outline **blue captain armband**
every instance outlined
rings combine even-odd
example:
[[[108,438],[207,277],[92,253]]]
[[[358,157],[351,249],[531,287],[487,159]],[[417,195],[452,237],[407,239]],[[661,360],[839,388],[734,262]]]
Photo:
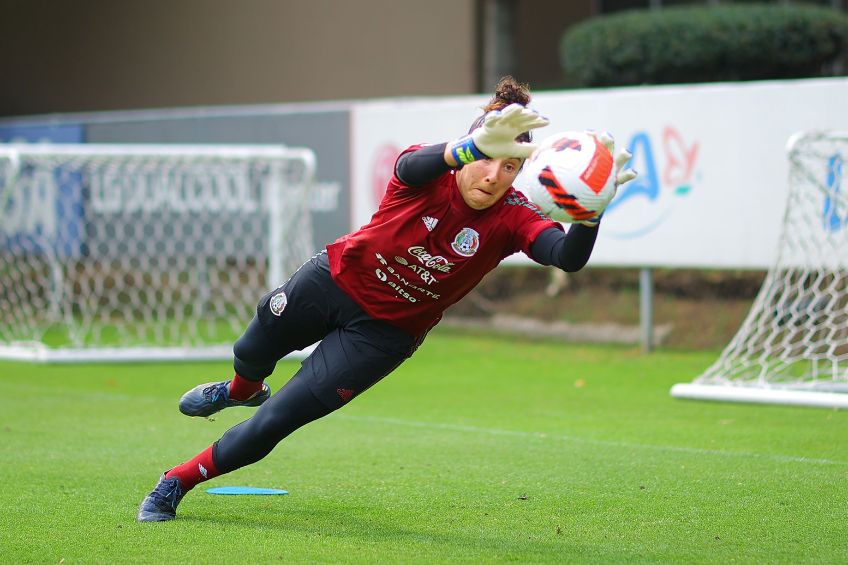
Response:
[[[451,142],[450,152],[456,161],[459,168],[475,161],[488,158],[488,156],[483,153],[478,149],[470,135],[467,135]]]

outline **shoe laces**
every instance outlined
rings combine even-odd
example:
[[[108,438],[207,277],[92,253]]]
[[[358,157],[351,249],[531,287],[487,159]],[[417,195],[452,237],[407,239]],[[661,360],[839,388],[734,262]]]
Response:
[[[227,389],[228,383],[226,382],[214,384],[203,389],[202,394],[210,403],[216,403],[227,397]]]
[[[163,479],[154,490],[155,497],[161,502],[168,504],[171,508],[175,509],[185,493],[178,478],[173,476],[171,479]]]

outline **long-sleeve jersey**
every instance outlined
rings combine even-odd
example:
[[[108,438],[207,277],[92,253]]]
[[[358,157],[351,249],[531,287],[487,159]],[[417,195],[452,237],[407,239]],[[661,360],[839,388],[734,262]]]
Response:
[[[368,224],[356,231],[339,239],[327,247],[331,273],[335,282],[372,317],[395,326],[414,336],[423,335],[439,321],[445,309],[459,300],[477,285],[483,277],[509,255],[521,251],[539,263],[574,270],[581,268],[588,259],[594,244],[596,229],[575,225],[566,236],[561,225],[546,216],[522,194],[511,187],[497,203],[483,210],[474,210],[464,202],[457,186],[454,171],[431,156],[439,150],[413,145],[400,156],[408,173],[393,174],[382,201]]]

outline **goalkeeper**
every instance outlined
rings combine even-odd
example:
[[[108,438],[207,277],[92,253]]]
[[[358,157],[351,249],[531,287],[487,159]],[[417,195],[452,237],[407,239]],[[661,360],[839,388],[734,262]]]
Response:
[[[542,265],[552,265],[569,272],[581,269],[587,263],[596,240],[598,221],[572,225],[567,233],[511,186],[525,160],[535,148],[529,131],[547,125],[548,120],[526,107],[531,98],[527,87],[507,76],[498,83],[494,96],[465,136],[439,145],[414,145],[400,154],[380,207],[366,226],[337,240],[306,263],[283,285],[260,299],[255,316],[234,346],[234,377],[229,381],[203,384],[187,392],[180,400],[180,411],[191,416],[208,416],[229,406],[261,406],[252,417],[228,430],[221,438],[188,461],[164,472],[154,490],[142,501],[137,518],[140,522],[175,519],[177,506],[186,492],[201,482],[259,461],[294,430],[339,408],[390,373],[417,349],[430,329],[438,323],[444,310],[468,293],[507,256],[520,251]],[[281,357],[321,341],[294,376],[272,396],[265,381]],[[630,156],[623,151],[615,161],[618,184],[633,179],[635,172],[621,169]],[[611,148],[612,138],[600,137]]]

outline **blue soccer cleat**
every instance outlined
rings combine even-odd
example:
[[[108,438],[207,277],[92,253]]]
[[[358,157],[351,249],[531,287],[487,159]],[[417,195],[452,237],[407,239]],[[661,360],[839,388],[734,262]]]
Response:
[[[155,488],[142,502],[139,509],[137,517],[137,521],[142,522],[154,522],[171,520],[176,517],[176,510],[177,506],[187,491],[183,489],[182,485],[177,477],[166,479],[164,473]]]
[[[179,408],[182,413],[189,416],[200,416],[204,417],[212,415],[225,408],[239,406],[255,407],[265,402],[271,395],[269,386],[263,382],[262,389],[248,399],[242,401],[231,399],[229,395],[229,381],[213,383],[208,383],[197,386],[183,395],[179,402]]]

